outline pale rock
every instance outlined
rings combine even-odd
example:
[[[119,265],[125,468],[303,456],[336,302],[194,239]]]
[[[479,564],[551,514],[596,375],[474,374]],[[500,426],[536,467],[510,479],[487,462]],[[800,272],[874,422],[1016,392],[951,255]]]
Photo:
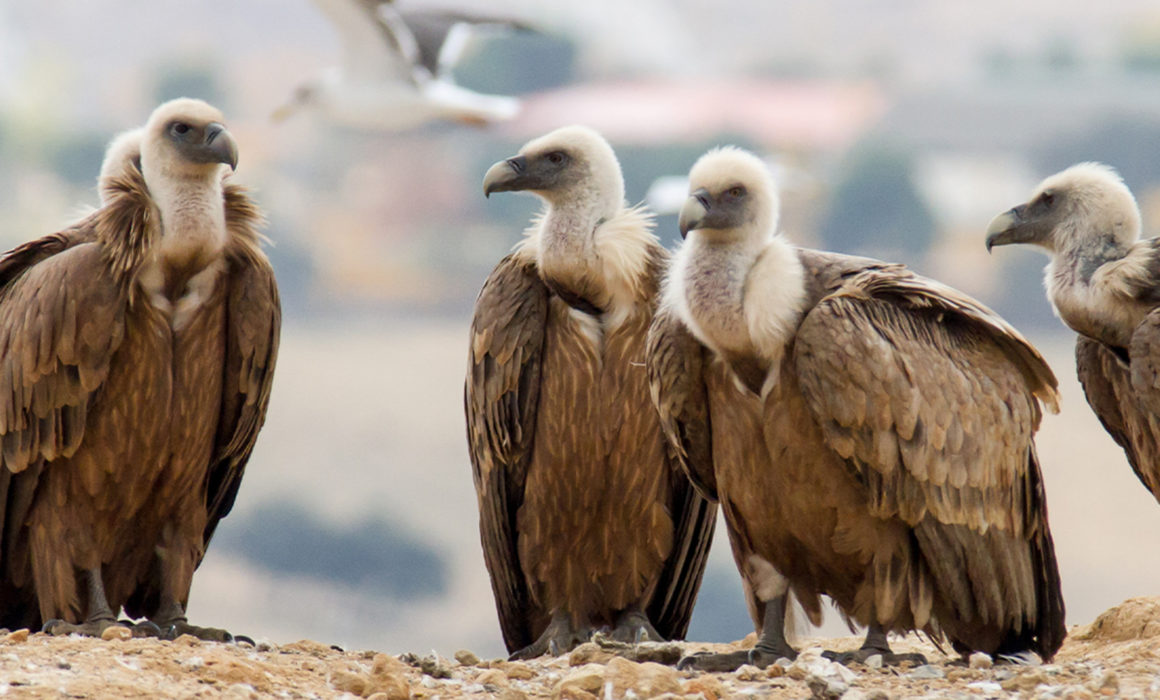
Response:
[[[451,677],[451,669],[444,659],[437,654],[433,654],[419,659],[418,663],[419,669],[426,675],[438,679],[445,679]]]
[[[345,692],[360,696],[364,696],[368,687],[369,678],[364,675],[343,670],[336,670],[331,673],[329,680],[330,685],[340,692]]]
[[[975,681],[967,684],[967,688],[976,689],[982,694],[990,696],[1001,693],[1003,689],[1000,683],[992,681]]]
[[[486,686],[505,687],[509,685],[508,677],[500,669],[487,669],[475,677],[475,682]]]
[[[912,679],[941,679],[945,677],[944,671],[939,667],[929,664],[925,664],[915,668],[905,675]]]
[[[503,688],[494,696],[499,700],[527,700],[527,695],[523,692],[517,689],[511,688]]]
[[[200,646],[202,642],[196,636],[189,634],[182,634],[172,641],[175,646],[180,646],[189,647]]]
[[[504,661],[499,664],[498,668],[503,671],[508,678],[514,680],[529,680],[535,677],[536,673],[531,667],[524,663],[520,662],[510,662]]]
[[[983,652],[973,652],[969,658],[969,667],[975,669],[990,669],[993,665],[993,660],[990,655]]]
[[[464,666],[475,666],[479,665],[480,661],[479,657],[469,650],[462,649],[454,652],[454,657],[457,662]]]
[[[820,700],[835,700],[842,697],[849,690],[849,685],[838,679],[829,679],[821,676],[815,673],[811,673],[806,679],[806,683],[811,692],[811,697]]]
[[[735,671],[734,675],[738,680],[745,681],[757,681],[767,677],[767,674],[757,667],[749,664],[744,664]]]
[[[712,674],[706,673],[682,683],[681,692],[685,695],[697,695],[706,700],[718,700],[729,696],[729,692],[721,681]]]
[[[243,700],[257,700],[260,696],[254,687],[245,683],[236,683],[228,687],[222,697]]]
[[[623,697],[631,690],[637,698],[652,698],[667,693],[680,691],[680,676],[674,668],[653,662],[638,663],[619,657],[615,657],[610,660],[605,668],[604,682],[611,685],[611,693],[613,697]]]
[[[22,643],[28,640],[30,630],[26,628],[22,628],[8,633],[5,637],[5,641],[9,643]]]
[[[107,641],[124,641],[129,640],[132,636],[132,632],[129,628],[119,625],[112,625],[103,630],[101,635],[101,639]]]
[[[552,689],[552,698],[558,698],[575,697],[567,694],[575,690],[595,695],[601,693],[605,680],[605,670],[600,664],[589,664],[575,670],[557,683]],[[509,678],[513,677],[509,674]]]
[[[1010,691],[1029,691],[1035,689],[1037,686],[1049,684],[1049,680],[1046,675],[1041,669],[1035,669],[1027,672],[1018,674],[1011,678],[1004,681],[1000,684],[1003,689]]]
[[[410,666],[394,656],[384,653],[379,653],[374,655],[373,659],[372,674],[376,676],[389,675],[400,675],[406,673]]]
[[[568,656],[568,662],[570,666],[582,666],[589,663],[605,663],[615,655],[612,652],[604,650],[600,646],[593,642],[586,642],[576,647]]]
[[[884,664],[884,660],[882,654],[873,654],[865,659],[864,665],[871,669],[881,669]]]
[[[181,662],[181,666],[187,670],[192,671],[198,670],[205,666],[205,662],[203,658],[199,656],[194,656],[186,659]]]

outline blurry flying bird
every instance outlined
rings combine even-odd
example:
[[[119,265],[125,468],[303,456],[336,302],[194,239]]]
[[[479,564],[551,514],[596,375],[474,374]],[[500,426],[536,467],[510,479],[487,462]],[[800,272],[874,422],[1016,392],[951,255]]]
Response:
[[[297,87],[290,101],[274,112],[273,119],[281,120],[300,110],[313,110],[333,122],[347,126],[374,130],[403,131],[435,120],[451,120],[480,126],[514,117],[520,107],[518,98],[480,93],[458,86],[451,72],[478,27],[524,30],[529,28],[512,19],[447,10],[401,10],[390,0],[314,0],[317,7],[329,18],[339,32],[343,48],[342,64]]]

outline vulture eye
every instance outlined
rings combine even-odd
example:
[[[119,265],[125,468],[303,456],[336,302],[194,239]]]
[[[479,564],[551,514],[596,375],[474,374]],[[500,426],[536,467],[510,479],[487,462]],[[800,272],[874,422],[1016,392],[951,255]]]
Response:
[[[727,190],[726,193],[727,196],[732,199],[740,199],[746,195],[746,189],[742,186],[734,186]]]
[[[1054,202],[1054,193],[1050,191],[1045,191],[1042,195],[1042,200],[1044,204],[1048,207],[1052,206]]]
[[[565,154],[560,151],[555,151],[547,154],[546,157],[549,162],[554,165],[559,165],[565,162],[566,158]]]
[[[174,134],[180,136],[184,135],[190,131],[191,127],[187,124],[181,122],[177,122],[172,125],[171,130]]]

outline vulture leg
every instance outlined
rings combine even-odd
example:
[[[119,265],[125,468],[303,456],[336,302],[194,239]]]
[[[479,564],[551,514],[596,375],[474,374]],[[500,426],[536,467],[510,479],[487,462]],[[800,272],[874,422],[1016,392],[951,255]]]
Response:
[[[753,649],[718,654],[708,653],[699,653],[682,658],[678,664],[678,669],[717,672],[732,671],[747,663],[763,669],[782,658],[791,660],[797,658],[797,653],[786,640],[784,632],[785,620],[788,608],[788,594],[782,594],[766,602],[765,606],[761,636]]]
[[[655,629],[644,613],[636,609],[629,609],[620,615],[619,619],[611,634],[612,638],[617,641],[632,644],[648,641],[666,641],[662,635]]]
[[[107,602],[100,567],[84,571],[83,576],[85,580],[88,596],[86,609],[88,612],[84,622],[80,624],[70,623],[61,619],[52,619],[45,622],[41,631],[57,636],[76,634],[93,637],[101,637],[106,628],[120,624]]]
[[[552,656],[558,656],[571,650],[591,638],[593,630],[587,626],[578,627],[573,624],[570,615],[558,611],[553,616],[547,627],[537,640],[528,646],[513,652],[509,658],[512,660],[529,659],[548,654]]]
[[[847,665],[854,663],[864,664],[870,657],[877,655],[881,656],[883,665],[898,665],[907,662],[917,665],[923,665],[927,663],[926,657],[918,653],[911,653],[895,654],[890,648],[885,630],[878,623],[869,626],[864,644],[857,650],[842,653],[827,650],[821,655],[825,658]]]
[[[189,624],[182,605],[171,595],[166,595],[157,612],[151,619],[162,631],[162,638],[172,640],[184,634],[188,634],[203,640],[225,642],[232,642],[235,638],[225,629],[202,627]]]

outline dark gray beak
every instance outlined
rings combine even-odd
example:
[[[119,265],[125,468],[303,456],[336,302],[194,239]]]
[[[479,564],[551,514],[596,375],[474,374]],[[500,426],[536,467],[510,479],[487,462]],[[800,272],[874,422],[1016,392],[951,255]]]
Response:
[[[1039,227],[1027,220],[1026,215],[1027,206],[1023,204],[1011,209],[995,217],[990,223],[987,229],[986,246],[989,253],[994,246],[1026,243],[1036,243],[1040,241],[1042,232]]]
[[[235,170],[238,162],[238,152],[237,145],[229,131],[221,123],[212,122],[206,126],[204,147],[208,157],[207,162],[215,162],[227,164],[231,167],[231,170]]]
[[[699,227],[711,209],[711,201],[708,191],[703,187],[691,193],[679,213],[679,227],[682,238],[687,237],[688,232]]]
[[[518,191],[526,188],[527,160],[525,156],[520,155],[495,163],[487,170],[483,182],[484,197],[489,197],[491,193],[496,192]]]

